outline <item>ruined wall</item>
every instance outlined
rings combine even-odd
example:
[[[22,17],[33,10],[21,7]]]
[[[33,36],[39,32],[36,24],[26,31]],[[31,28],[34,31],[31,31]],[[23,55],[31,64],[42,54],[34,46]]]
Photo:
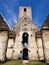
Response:
[[[21,6],[23,7],[19,7],[19,19],[23,17],[24,15],[24,14],[32,20],[32,12],[31,7],[25,7]],[[24,12],[24,8],[26,8],[26,12]]]
[[[6,52],[7,46],[8,34],[6,31],[2,31],[4,32],[0,32],[0,61],[3,61],[4,62],[6,58]]]
[[[13,52],[13,57],[14,59],[18,59],[18,57],[20,53],[20,50],[21,52],[23,48],[22,41],[22,32],[20,32],[16,35],[15,40],[15,41],[13,49],[14,53]]]
[[[13,38],[9,38],[8,43],[6,56],[9,61],[10,58],[11,60],[13,56],[13,52],[14,40]]]
[[[36,40],[35,40],[35,32],[33,33],[31,31],[21,31],[16,36],[13,50],[14,50],[13,57],[14,59],[18,59],[18,56],[19,56],[21,50],[22,51],[24,47],[23,47],[23,44],[22,44],[22,36],[24,32],[25,32],[29,34],[29,38],[28,38],[28,46],[27,47],[29,51],[28,50],[29,58],[30,60],[37,60],[38,59],[38,54],[37,54],[37,45],[36,45]],[[23,53],[23,52],[22,53]]]
[[[29,59],[32,60],[38,60],[37,48],[35,36],[35,32],[33,31],[34,32],[29,31],[29,38],[28,42],[29,40],[28,49],[30,50],[29,55]]]
[[[49,62],[49,30],[42,30],[42,35],[43,33],[42,37],[43,35],[43,42],[44,48],[45,60],[48,64]]]
[[[44,56],[43,49],[42,38],[37,38],[37,42],[38,54],[39,60],[44,60]]]

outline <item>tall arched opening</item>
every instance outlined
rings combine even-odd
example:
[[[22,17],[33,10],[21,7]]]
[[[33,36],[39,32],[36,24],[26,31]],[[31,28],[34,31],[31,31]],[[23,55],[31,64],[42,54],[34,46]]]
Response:
[[[28,50],[29,49],[25,48],[23,50],[23,55],[22,56],[23,60],[28,60],[29,59],[28,54]]]
[[[28,44],[28,35],[29,37],[28,33],[24,32],[22,36],[22,43],[25,48]]]

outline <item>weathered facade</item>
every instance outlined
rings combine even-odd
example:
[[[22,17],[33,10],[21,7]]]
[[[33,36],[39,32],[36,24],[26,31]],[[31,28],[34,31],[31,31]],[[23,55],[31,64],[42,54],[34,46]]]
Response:
[[[10,30],[8,26],[3,19],[1,15],[0,16],[0,24],[1,22],[0,27],[0,61],[5,61],[6,57],[8,59],[20,59],[20,58],[24,60],[29,60],[27,59],[32,60],[46,60],[47,63],[49,63],[49,16],[48,16],[41,29],[39,29],[37,25],[33,23],[35,22],[32,21],[32,16],[31,7],[20,7],[19,10],[19,16],[17,24],[14,25],[11,30]]]
[[[9,28],[5,22],[1,15],[0,16],[0,61],[5,61],[6,57],[6,53],[8,41],[8,34]]]
[[[45,60],[48,64],[49,62],[49,16],[48,14],[47,18],[42,27],[42,34],[43,44],[44,54]]]

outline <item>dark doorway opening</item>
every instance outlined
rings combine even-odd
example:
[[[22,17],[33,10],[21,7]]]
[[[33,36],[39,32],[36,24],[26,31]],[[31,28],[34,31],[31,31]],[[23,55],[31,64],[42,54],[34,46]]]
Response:
[[[22,55],[23,60],[28,60],[29,59],[28,56],[28,50],[29,49],[25,48],[23,50],[23,57]]]
[[[23,33],[22,38],[22,43],[24,47],[28,45],[28,35],[29,37],[28,33],[24,32],[26,33]]]

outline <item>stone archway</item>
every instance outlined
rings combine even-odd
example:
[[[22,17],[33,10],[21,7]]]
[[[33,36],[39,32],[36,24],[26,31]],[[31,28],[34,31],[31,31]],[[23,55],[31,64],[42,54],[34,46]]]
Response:
[[[28,50],[29,49],[25,48],[23,50],[23,55],[22,56],[23,60],[28,60],[29,59],[28,54]]]
[[[28,44],[28,35],[29,37],[28,33],[24,32],[22,36],[22,43],[25,48]]]

